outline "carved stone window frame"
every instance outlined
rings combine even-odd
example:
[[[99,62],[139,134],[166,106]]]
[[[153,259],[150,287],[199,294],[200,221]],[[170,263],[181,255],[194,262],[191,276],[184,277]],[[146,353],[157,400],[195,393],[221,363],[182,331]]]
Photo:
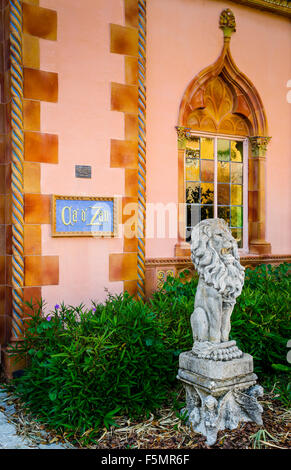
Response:
[[[242,126],[241,137],[248,137],[249,141],[248,162],[248,238],[249,252],[256,254],[271,254],[271,245],[265,239],[266,224],[265,205],[265,167],[267,146],[271,138],[268,135],[268,128],[266,115],[262,101],[255,87],[245,74],[238,69],[231,55],[230,48],[231,35],[236,31],[236,24],[234,16],[231,10],[227,9],[221,12],[219,26],[222,30],[224,35],[224,43],[222,51],[219,57],[213,65],[207,67],[194,77],[186,89],[180,105],[177,129],[178,143],[178,200],[179,204],[178,229],[179,238],[175,250],[175,256],[187,256],[189,252],[189,245],[183,236],[185,220],[180,208],[185,201],[184,182],[184,150],[187,139],[191,134],[200,131],[207,131],[207,128],[200,128],[204,118],[203,113],[207,106],[205,92],[211,80],[217,79],[227,87],[232,96],[232,109],[230,113],[230,119],[237,120],[241,119],[247,124],[244,130]],[[216,134],[226,134],[217,127]],[[215,126],[215,119],[212,119],[211,127]],[[196,111],[195,120],[191,118]]]

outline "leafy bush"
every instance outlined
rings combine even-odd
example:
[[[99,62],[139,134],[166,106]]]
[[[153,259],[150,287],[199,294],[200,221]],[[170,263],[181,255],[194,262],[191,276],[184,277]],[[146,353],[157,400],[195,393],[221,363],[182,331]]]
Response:
[[[191,350],[193,343],[193,338],[190,323],[190,317],[193,312],[194,302],[198,281],[198,279],[193,279],[186,281],[184,272],[179,277],[175,278],[169,276],[164,284],[163,289],[155,292],[149,302],[151,308],[157,317],[163,330],[164,340],[169,349],[173,349],[173,353],[177,358],[176,367],[177,372],[178,356],[182,351]]]
[[[253,355],[257,373],[270,373],[276,370],[291,370],[288,366],[286,361],[287,351],[286,344],[291,335],[290,315],[291,309],[291,302],[290,279],[288,272],[291,266],[286,263],[275,268],[270,265],[260,265],[253,270],[246,270],[246,275],[245,284],[241,295],[237,300],[232,317],[232,324],[231,337],[237,340],[240,347],[245,351]]]
[[[105,304],[94,304],[93,308],[57,306],[50,317],[43,318],[42,307],[32,313],[25,339],[15,351],[30,356],[30,365],[24,372],[23,376],[15,380],[15,392],[38,418],[56,429],[63,429],[74,434],[83,434],[83,440],[92,440],[100,428],[114,423],[114,415],[120,414],[137,417],[155,410],[162,405],[176,382],[179,352],[191,349],[193,341],[190,323],[197,286],[197,279],[187,280],[182,273],[179,278],[168,277],[161,291],[154,293],[152,299],[144,304],[135,300],[127,294],[116,296],[109,296]],[[231,338],[236,340],[242,350],[253,355],[255,368],[261,383],[263,378],[268,388],[273,387],[283,403],[288,406],[291,402],[288,375],[290,369],[286,360],[287,351],[286,344],[290,337],[290,265],[284,264],[277,268],[262,265],[253,270],[247,270],[244,289],[236,304],[232,317]]]
[[[38,418],[56,429],[60,428],[80,434],[91,429],[91,436],[104,425],[108,426],[113,423],[113,415],[120,414],[136,417],[154,410],[160,406],[167,396],[169,386],[174,380],[171,352],[167,350],[162,338],[161,326],[155,315],[148,306],[136,301],[127,294],[117,296],[110,296],[104,305],[97,304],[90,310],[86,310],[81,306],[77,308],[62,306],[47,318],[43,318],[41,307],[32,314],[24,342],[20,346],[22,354],[27,354],[30,358],[30,365],[24,372],[23,376],[15,380],[15,392]]]

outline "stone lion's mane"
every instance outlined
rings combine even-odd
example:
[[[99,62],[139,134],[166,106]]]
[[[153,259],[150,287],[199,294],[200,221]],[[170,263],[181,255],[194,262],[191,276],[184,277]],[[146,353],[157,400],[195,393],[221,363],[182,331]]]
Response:
[[[205,220],[205,223],[199,224],[192,230],[191,258],[200,277],[201,276],[207,285],[214,287],[222,296],[224,301],[234,303],[236,298],[241,294],[244,281],[244,268],[240,265],[237,244],[233,243],[233,264],[225,264],[215,249],[212,244],[213,228],[210,220]],[[227,225],[222,221],[224,231],[227,230]]]

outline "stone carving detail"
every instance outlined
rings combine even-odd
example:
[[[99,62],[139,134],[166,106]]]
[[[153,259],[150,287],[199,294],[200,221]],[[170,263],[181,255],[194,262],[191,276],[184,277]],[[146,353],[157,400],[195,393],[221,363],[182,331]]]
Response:
[[[195,226],[192,232],[191,257],[194,265],[200,277],[195,300],[194,311],[191,317],[191,323],[194,341],[193,353],[201,357],[217,360],[230,360],[241,356],[242,352],[237,348],[234,341],[229,342],[230,319],[236,300],[240,294],[244,283],[244,268],[240,265],[237,244],[223,219],[208,219]]]
[[[263,395],[263,388],[258,385],[254,385],[244,392],[240,391],[230,390],[227,393],[215,398],[213,395],[201,392],[198,388],[188,386],[188,393],[186,399],[186,408],[182,410],[183,413],[188,412],[188,421],[193,430],[207,436],[207,445],[212,445],[216,442],[218,430],[230,429],[231,430],[237,428],[239,422],[254,422],[260,425],[263,424],[261,416],[263,410],[262,406],[258,403],[256,397]],[[197,403],[197,394],[201,403],[195,404],[192,403]]]
[[[259,156],[264,157],[266,153],[268,144],[271,139],[271,137],[253,136],[254,137],[249,137],[249,138],[251,145],[252,151],[252,155],[255,157]]]
[[[192,231],[191,250],[191,258],[199,276],[199,280],[191,322],[194,342],[192,350],[179,354],[179,369],[177,378],[183,382],[186,392],[186,407],[182,412],[187,414],[188,422],[192,429],[206,436],[208,445],[213,445],[216,441],[218,431],[225,429],[235,429],[240,422],[254,421],[258,424],[262,424],[261,414],[263,409],[256,399],[263,395],[263,389],[256,382],[257,377],[253,372],[253,357],[239,350],[234,340],[230,341],[229,336],[231,326],[230,319],[237,298],[241,293],[244,282],[244,269],[240,264],[237,244],[223,219],[206,219],[195,226]]]
[[[229,37],[233,32],[236,32],[236,23],[235,18],[233,13],[230,9],[226,9],[221,12],[220,16],[219,25],[220,29],[222,29],[225,37]]]
[[[167,280],[168,276],[174,277],[175,274],[173,269],[172,269],[165,270],[158,270],[157,273],[157,280],[156,287],[158,290],[162,289],[163,286],[165,281]]]
[[[245,116],[233,113],[233,95],[229,87],[222,77],[215,77],[208,81],[203,90],[203,105],[190,112],[187,119],[187,123],[191,128],[193,130],[207,131],[219,133],[242,135],[249,135],[249,129]],[[244,114],[249,115],[250,111],[246,105],[244,105]]]

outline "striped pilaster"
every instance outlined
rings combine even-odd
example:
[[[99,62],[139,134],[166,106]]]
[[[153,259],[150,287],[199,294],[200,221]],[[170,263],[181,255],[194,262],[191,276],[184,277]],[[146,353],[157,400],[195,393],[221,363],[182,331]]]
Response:
[[[146,0],[138,0],[138,214],[137,229],[138,242],[137,265],[137,272],[138,276],[137,285],[137,294],[139,299],[144,299],[145,295],[145,238],[146,216]]]
[[[23,312],[24,261],[24,214],[23,191],[23,171],[24,149],[23,116],[23,77],[22,54],[22,6],[20,0],[10,0],[10,51],[11,65],[10,69],[11,75],[11,132],[12,152],[11,159],[12,163],[11,178],[12,211],[12,333],[11,340],[17,340],[21,338],[23,330],[23,322],[22,318]]]

